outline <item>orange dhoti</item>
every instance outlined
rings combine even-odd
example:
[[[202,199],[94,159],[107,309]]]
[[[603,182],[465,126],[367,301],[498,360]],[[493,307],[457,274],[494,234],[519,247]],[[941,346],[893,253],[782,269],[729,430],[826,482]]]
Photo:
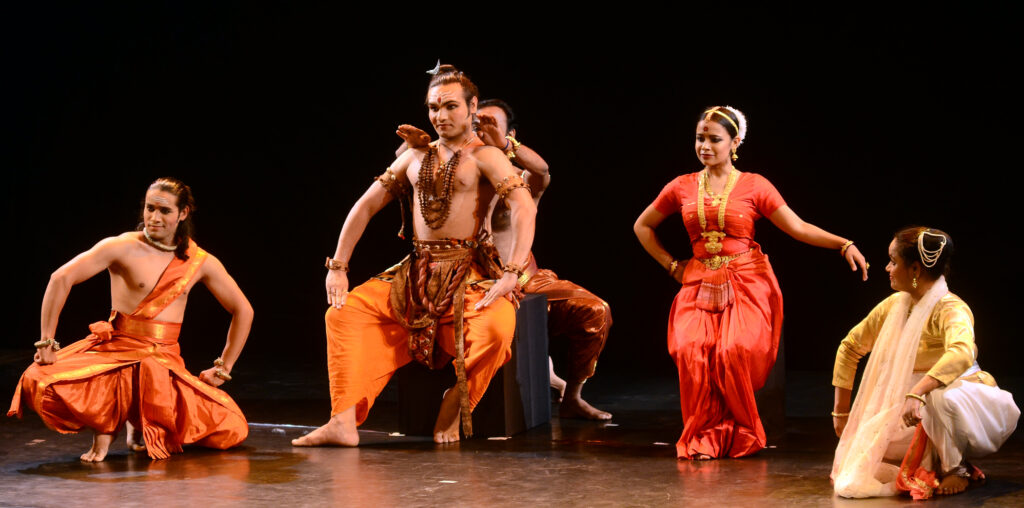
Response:
[[[603,349],[612,323],[610,308],[605,301],[575,283],[560,279],[552,270],[540,269],[530,276],[522,291],[528,294],[544,294],[548,301],[548,323],[549,335],[553,337],[563,337],[568,340],[569,373],[570,381],[581,381],[592,377],[595,371],[598,357]],[[531,267],[536,266],[531,255]]]
[[[56,363],[48,365],[33,364],[24,373],[16,390],[8,415],[21,417],[23,403],[34,410],[49,428],[62,433],[74,433],[88,427],[101,434],[116,434],[127,420],[141,430],[150,457],[160,459],[182,451],[182,445],[194,443],[213,448],[225,449],[241,443],[248,434],[247,423],[240,409],[226,393],[203,382],[186,370],[177,341],[180,324],[136,319],[116,312],[110,322],[102,321],[89,326],[93,334],[59,351]]]
[[[182,445],[194,443],[213,448],[224,449],[240,444],[248,435],[247,423],[240,409],[226,393],[205,383],[187,371],[179,351],[178,336],[182,324],[151,320],[178,297],[207,255],[192,242],[187,261],[175,258],[168,266],[154,290],[131,315],[113,311],[110,320],[90,324],[91,335],[58,351],[56,363],[46,365],[33,364],[23,374],[16,389],[8,415],[21,417],[24,405],[35,411],[49,428],[62,433],[74,433],[88,427],[101,434],[114,434],[128,421],[141,430],[149,456],[160,460],[182,450]]]
[[[355,405],[357,425],[363,423],[376,398],[397,369],[412,361],[409,344],[410,332],[395,318],[390,301],[393,282],[376,277],[352,290],[341,309],[330,308],[326,314],[328,368],[333,416]],[[511,345],[515,328],[515,310],[511,302],[504,298],[498,299],[479,311],[473,308],[483,297],[486,291],[483,286],[472,283],[485,278],[477,266],[473,266],[468,277],[470,282],[466,290],[463,324],[465,368],[470,410],[479,402],[494,374],[511,356]],[[449,309],[441,318],[436,344],[450,357],[457,357],[455,332],[453,324],[453,310]]]

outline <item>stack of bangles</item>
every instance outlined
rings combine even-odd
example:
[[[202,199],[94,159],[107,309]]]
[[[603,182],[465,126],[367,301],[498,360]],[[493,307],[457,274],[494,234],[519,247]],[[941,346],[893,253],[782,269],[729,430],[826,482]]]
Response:
[[[48,338],[50,339],[45,339],[38,341],[34,343],[34,347],[38,349],[47,347],[52,346],[53,351],[57,351],[60,350],[60,346],[59,342],[52,338]]]
[[[233,378],[223,369],[224,363],[223,358],[219,357],[212,362],[216,368],[214,374],[217,377],[225,381],[229,381]]]

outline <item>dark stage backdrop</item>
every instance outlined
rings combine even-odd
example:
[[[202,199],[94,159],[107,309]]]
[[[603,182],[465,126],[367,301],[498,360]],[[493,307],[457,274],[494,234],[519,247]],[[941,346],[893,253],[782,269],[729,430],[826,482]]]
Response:
[[[996,374],[1014,372],[1021,350],[1018,339],[1019,235],[1010,214],[1016,143],[1009,124],[1016,91],[986,73],[1007,59],[1004,40],[951,20],[871,25],[854,18],[788,24],[747,12],[742,23],[659,26],[649,19],[629,24],[542,21],[529,32],[475,27],[469,37],[456,32],[468,19],[426,15],[406,43],[399,28],[325,9],[270,9],[230,4],[213,7],[33,8],[5,15],[3,69],[5,286],[8,298],[2,347],[27,349],[37,337],[39,306],[48,276],[56,267],[102,238],[134,228],[146,185],[158,176],[175,175],[192,185],[198,200],[197,241],[226,264],[257,310],[255,324],[241,361],[323,361],[324,257],[331,254],[348,208],[392,159],[400,122],[429,127],[423,104],[428,70],[439,57],[471,74],[484,96],[504,98],[520,116],[520,139],[548,159],[554,180],[540,207],[535,251],[541,263],[610,301],[615,321],[600,371],[634,377],[675,375],[665,349],[665,320],[677,287],[643,251],[632,233],[632,222],[672,177],[700,169],[692,144],[695,117],[706,105],[731,104],[747,112],[751,128],[737,167],[767,176],[801,218],[854,240],[873,264],[867,284],[851,274],[837,253],[799,244],[762,220],[757,238],[771,258],[785,295],[785,336],[788,368],[830,370],[838,340],[890,291],[884,268],[890,234],[905,224],[944,227],[956,241],[955,273],[949,284],[975,311],[982,365]],[[183,337],[184,354],[193,370],[207,365],[222,348],[229,318],[203,288],[192,294]],[[398,261],[410,247],[396,237],[400,212],[393,206],[376,217],[352,257],[351,281],[358,282]],[[102,274],[73,289],[58,329],[58,339],[72,342],[109,311],[108,278]],[[678,257],[690,257],[680,219],[672,217],[658,232]]]

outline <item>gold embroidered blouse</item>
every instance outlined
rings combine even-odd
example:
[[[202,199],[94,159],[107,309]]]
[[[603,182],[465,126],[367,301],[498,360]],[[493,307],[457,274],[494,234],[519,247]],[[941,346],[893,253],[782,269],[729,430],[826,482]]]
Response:
[[[973,315],[967,304],[953,293],[947,293],[936,305],[922,333],[914,368],[916,372],[926,371],[928,375],[947,385],[951,383],[974,364],[977,354],[977,348],[974,340]],[[871,351],[878,334],[899,293],[895,293],[881,302],[858,324],[851,330],[839,346],[835,360],[832,385],[838,387],[852,389],[858,363],[862,357]]]

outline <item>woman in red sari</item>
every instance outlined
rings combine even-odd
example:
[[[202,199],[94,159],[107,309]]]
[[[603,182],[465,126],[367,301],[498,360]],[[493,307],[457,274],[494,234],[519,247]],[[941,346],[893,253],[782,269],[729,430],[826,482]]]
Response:
[[[731,165],[747,131],[746,119],[736,108],[718,106],[707,109],[697,122],[695,152],[704,169],[674,178],[637,220],[633,229],[646,251],[682,285],[671,309],[668,327],[668,350],[675,360],[679,374],[681,406],[684,428],[676,447],[679,459],[705,459],[748,456],[765,447],[765,435],[755,403],[754,391],[762,387],[776,359],[783,314],[781,292],[769,262],[754,239],[754,222],[764,216],[794,239],[816,246],[838,250],[853,271],[860,267],[865,281],[867,264],[853,242],[803,221],[789,208],[773,185],[761,175],[739,171]],[[678,261],[663,247],[654,230],[668,215],[681,212],[694,254],[688,261]]]

